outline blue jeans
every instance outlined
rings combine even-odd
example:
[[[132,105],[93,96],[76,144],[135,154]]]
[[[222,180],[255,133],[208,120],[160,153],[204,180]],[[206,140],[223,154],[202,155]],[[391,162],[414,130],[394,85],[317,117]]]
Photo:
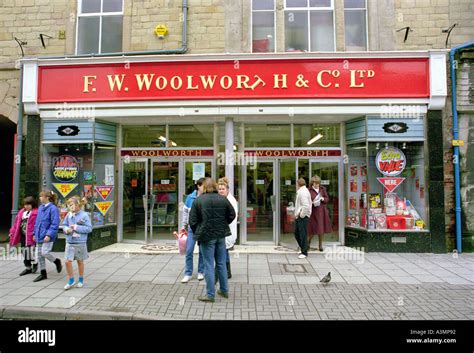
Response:
[[[211,298],[215,298],[214,264],[215,262],[220,286],[220,290],[224,293],[228,293],[228,284],[226,262],[226,253],[225,238],[221,238],[219,239],[200,243],[200,248],[203,254],[204,266],[205,270],[204,271],[207,289],[207,296]]]
[[[193,233],[190,227],[189,227],[186,247],[185,262],[185,275],[188,276],[192,276],[193,270],[193,254],[196,242],[193,238]],[[199,250],[198,267],[198,273],[203,273],[204,271],[204,265],[201,250]]]

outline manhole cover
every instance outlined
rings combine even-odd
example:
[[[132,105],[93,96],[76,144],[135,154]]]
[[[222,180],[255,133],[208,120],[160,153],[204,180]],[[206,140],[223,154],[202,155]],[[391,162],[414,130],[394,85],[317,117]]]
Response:
[[[283,264],[284,271],[288,273],[307,273],[306,269],[303,265],[299,264]]]

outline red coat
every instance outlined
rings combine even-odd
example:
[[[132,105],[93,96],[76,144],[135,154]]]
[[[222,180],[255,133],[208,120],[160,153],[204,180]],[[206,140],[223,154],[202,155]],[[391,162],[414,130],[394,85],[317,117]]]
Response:
[[[329,211],[326,205],[329,201],[329,197],[326,188],[320,185],[319,189],[321,197],[323,197],[325,201],[321,201],[320,206],[314,207],[313,205],[309,224],[308,227],[308,234],[315,234],[319,235],[332,232],[331,222],[329,215]],[[311,195],[311,199],[314,200],[317,195],[316,191],[312,187],[308,187]]]
[[[10,239],[10,246],[15,246],[21,243],[21,224],[23,213],[26,211],[23,207],[18,213],[15,219],[14,225],[13,225],[8,233],[12,235]],[[37,216],[38,209],[36,208],[32,210],[28,220],[27,227],[26,242],[26,246],[30,246],[35,245],[35,241],[33,240],[33,236],[35,224]]]

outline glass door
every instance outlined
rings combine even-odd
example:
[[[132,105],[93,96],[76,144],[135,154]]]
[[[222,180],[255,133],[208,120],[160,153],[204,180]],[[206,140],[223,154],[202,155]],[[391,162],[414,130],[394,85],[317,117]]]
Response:
[[[276,204],[274,172],[274,161],[258,161],[255,166],[246,166],[247,188],[246,222],[247,236],[247,242],[274,242],[274,235],[276,220]]]
[[[326,204],[329,211],[330,222],[332,227],[332,232],[324,235],[324,242],[339,242],[339,213],[341,209],[340,198],[339,168],[339,162],[315,161],[310,161],[310,178],[316,175],[320,177],[321,181],[321,185],[325,187],[328,193],[329,198],[329,202]],[[312,243],[317,244],[317,235]]]
[[[150,242],[157,241],[167,241],[174,242],[173,231],[178,231],[179,189],[179,161],[167,162],[162,162],[152,161],[150,181],[150,197],[151,201],[150,210]]]
[[[294,228],[295,224],[294,209],[295,204],[297,187],[296,184],[296,175],[297,161],[293,159],[294,160],[280,160],[279,179],[279,191],[280,227],[280,235],[279,244],[288,247],[297,249],[297,246],[294,235]]]
[[[123,217],[123,239],[132,241],[147,242],[148,212],[148,167],[148,159],[143,160],[134,159],[130,160],[123,160],[123,207],[122,211]]]

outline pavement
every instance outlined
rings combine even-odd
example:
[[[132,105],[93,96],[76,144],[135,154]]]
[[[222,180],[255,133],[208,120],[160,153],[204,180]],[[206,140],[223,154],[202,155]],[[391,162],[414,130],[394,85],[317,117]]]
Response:
[[[232,277],[229,281],[230,291],[229,300],[216,296],[216,303],[202,303],[197,300],[197,296],[205,294],[205,281],[198,282],[195,275],[188,284],[180,284],[184,268],[184,259],[171,248],[133,246],[142,250],[133,252],[133,248],[114,246],[91,252],[86,264],[85,287],[63,290],[67,279],[66,270],[58,275],[53,264],[47,263],[48,279],[36,283],[32,282],[36,275],[17,276],[23,269],[22,259],[6,256],[0,259],[0,319],[44,319],[67,320],[93,319],[144,320],[474,320],[474,254],[365,253],[342,247],[327,247],[324,253],[312,252],[308,258],[299,260],[294,250],[277,248],[271,253],[256,253],[243,247],[231,251]],[[325,286],[318,281],[330,271],[332,282]],[[61,259],[64,253],[55,253]]]

